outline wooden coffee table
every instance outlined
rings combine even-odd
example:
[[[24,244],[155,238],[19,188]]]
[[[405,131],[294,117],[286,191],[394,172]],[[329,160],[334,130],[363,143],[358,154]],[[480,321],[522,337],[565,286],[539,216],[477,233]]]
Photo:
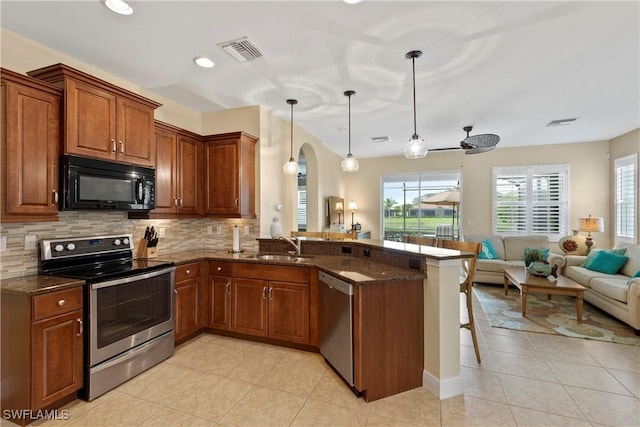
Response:
[[[528,292],[541,293],[546,293],[551,300],[551,295],[566,295],[576,297],[577,319],[578,323],[582,323],[583,307],[583,296],[585,287],[564,276],[558,276],[556,280],[550,275],[551,280],[545,277],[541,277],[530,274],[522,267],[509,267],[504,269],[504,285],[505,295],[508,295],[508,287],[509,283],[513,283],[520,291],[521,295],[521,313],[523,317],[526,315],[526,300]]]

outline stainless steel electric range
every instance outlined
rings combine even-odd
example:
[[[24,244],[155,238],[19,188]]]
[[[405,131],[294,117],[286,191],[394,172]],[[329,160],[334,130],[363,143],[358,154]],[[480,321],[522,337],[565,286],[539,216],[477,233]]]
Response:
[[[133,259],[133,239],[131,234],[45,240],[41,240],[39,271],[43,274],[82,279],[86,282],[84,296],[84,324],[89,333],[85,335],[85,380],[81,396],[90,401],[145,370],[173,355],[174,343],[173,302],[174,298],[175,270],[173,263],[160,261]]]

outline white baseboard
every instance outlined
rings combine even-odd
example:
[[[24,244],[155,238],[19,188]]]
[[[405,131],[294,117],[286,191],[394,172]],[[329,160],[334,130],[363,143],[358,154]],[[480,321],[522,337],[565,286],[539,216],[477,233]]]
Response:
[[[464,381],[461,376],[445,379],[441,379],[437,378],[427,371],[423,369],[423,387],[433,394],[441,400],[451,397],[464,394]]]

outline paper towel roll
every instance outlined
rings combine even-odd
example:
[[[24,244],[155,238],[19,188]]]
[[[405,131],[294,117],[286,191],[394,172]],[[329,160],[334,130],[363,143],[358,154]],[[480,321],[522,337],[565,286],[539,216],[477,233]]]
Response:
[[[233,232],[233,236],[232,251],[235,252],[240,252],[240,231],[237,225],[234,225]]]

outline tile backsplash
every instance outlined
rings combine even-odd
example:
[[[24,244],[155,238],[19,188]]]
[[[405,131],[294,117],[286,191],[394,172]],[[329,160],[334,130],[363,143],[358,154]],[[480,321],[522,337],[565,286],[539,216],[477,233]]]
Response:
[[[159,253],[168,252],[177,252],[200,249],[219,250],[231,249],[233,225],[238,225],[241,231],[240,236],[241,248],[250,251],[257,251],[260,223],[259,219],[213,219],[209,218],[193,219],[129,220],[125,212],[115,212],[93,211],[89,212],[75,211],[61,211],[59,215],[60,220],[55,222],[6,223],[0,224],[0,234],[7,239],[6,250],[0,252],[0,279],[38,273],[38,250],[25,250],[25,236],[35,235],[39,246],[40,239],[120,234],[132,234],[136,248],[147,226],[154,226],[157,231],[164,228],[165,236],[159,240],[158,249]],[[249,235],[244,234],[245,225],[249,227]],[[219,227],[221,234],[216,234]],[[212,234],[208,233],[210,227]]]

